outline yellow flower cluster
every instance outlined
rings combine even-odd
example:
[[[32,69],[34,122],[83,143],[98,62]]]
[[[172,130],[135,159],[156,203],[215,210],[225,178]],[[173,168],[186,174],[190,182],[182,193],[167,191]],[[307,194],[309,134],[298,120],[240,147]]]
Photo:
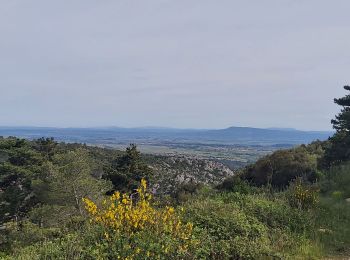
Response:
[[[310,207],[314,205],[318,202],[318,189],[315,188],[310,186],[304,185],[300,179],[297,179],[293,190],[293,195],[295,202],[296,205],[301,208],[305,208]]]
[[[182,222],[180,216],[173,207],[157,208],[151,205],[152,195],[147,192],[147,184],[145,180],[142,180],[137,192],[131,196],[117,192],[102,202],[102,206],[98,207],[95,203],[87,198],[84,198],[85,207],[91,217],[91,221],[100,224],[106,228],[105,238],[108,240],[110,236],[109,232],[121,234],[128,234],[131,236],[145,230],[151,233],[155,236],[160,236],[165,234],[178,241],[183,241],[179,244],[182,247],[174,249],[187,251],[187,242],[191,239],[193,225],[189,223],[186,224]],[[162,248],[165,254],[169,251],[169,247],[163,245]],[[136,253],[142,251],[138,248],[135,248]]]

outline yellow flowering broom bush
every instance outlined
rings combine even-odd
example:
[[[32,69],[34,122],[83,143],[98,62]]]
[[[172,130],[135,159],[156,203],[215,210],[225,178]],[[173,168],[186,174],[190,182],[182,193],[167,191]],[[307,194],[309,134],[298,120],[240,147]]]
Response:
[[[147,192],[147,183],[144,179],[134,195],[131,196],[117,192],[103,201],[100,207],[88,198],[84,198],[85,207],[90,217],[90,221],[95,227],[97,226],[100,233],[100,238],[95,242],[97,246],[92,254],[101,259],[111,258],[116,259],[151,259],[184,258],[189,257],[189,248],[194,245],[194,240],[192,237],[192,223],[182,223],[180,215],[173,207],[157,208],[151,204],[152,195]]]
[[[319,191],[318,187],[305,184],[301,178],[297,178],[290,186],[289,191],[287,195],[288,200],[291,206],[301,209],[308,209],[313,207],[318,203],[318,199]]]

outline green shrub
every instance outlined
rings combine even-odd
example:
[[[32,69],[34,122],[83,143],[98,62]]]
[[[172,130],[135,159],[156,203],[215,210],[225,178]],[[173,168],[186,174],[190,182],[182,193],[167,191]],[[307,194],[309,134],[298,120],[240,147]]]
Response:
[[[342,200],[335,199],[327,197],[321,197],[319,207],[316,212],[317,216],[316,220],[317,230],[317,239],[323,244],[326,249],[332,253],[337,254],[350,254],[350,206],[346,201]]]
[[[45,241],[20,249],[11,256],[4,257],[4,260],[45,260],[64,260],[68,259],[71,260],[88,259],[92,260],[98,258],[93,258],[88,255],[82,244],[83,240],[81,238],[78,234],[70,234],[62,238]]]
[[[321,190],[324,194],[328,194],[332,195],[333,192],[341,192],[344,199],[345,198],[349,198],[350,196],[350,164],[349,162],[341,165],[332,167],[330,170],[326,172],[326,176],[324,180],[322,181],[321,186]]]
[[[190,182],[181,184],[178,188],[177,187],[172,195],[172,196],[176,201],[177,203],[181,203],[186,201],[190,199],[192,197],[198,194],[199,190],[203,188],[203,184],[201,183],[197,183],[192,180]]]
[[[256,216],[258,219],[269,227],[275,229],[281,229],[297,233],[302,233],[306,230],[310,229],[312,225],[312,220],[310,215],[305,212],[296,209],[291,207],[283,198],[273,200],[269,200],[260,195],[247,197],[243,205],[244,209],[248,214]]]
[[[234,176],[226,179],[219,185],[217,187],[218,190],[233,192],[235,192],[243,194],[248,194],[253,192],[253,187],[250,186],[246,181],[241,179],[240,176]]]
[[[6,252],[14,252],[20,248],[24,247],[29,246],[35,243],[60,237],[62,234],[58,228],[41,228],[37,225],[29,221],[23,221],[18,223],[14,222],[9,222],[5,224],[0,236],[0,247],[1,251]]]
[[[205,239],[201,239],[208,248],[209,257],[213,259],[256,259],[257,257],[265,255],[269,253],[269,240],[266,226],[260,222],[253,216],[247,215],[233,204],[227,204],[220,200],[209,199],[205,200],[199,200],[193,201],[186,205],[186,215],[189,220],[193,222],[194,226],[203,230]]]
[[[337,199],[335,200],[340,200],[344,198],[343,192],[339,191],[335,191],[333,192],[332,193],[332,198]]]
[[[309,182],[314,182],[318,180],[319,176],[317,169],[317,160],[319,155],[312,152],[314,151],[309,151],[308,147],[304,146],[301,146],[296,148],[287,150],[279,150],[258,160],[255,164],[248,166],[244,171],[242,177],[249,182],[257,186],[264,186],[269,185],[278,190],[288,187],[289,183],[298,177],[302,177]]]

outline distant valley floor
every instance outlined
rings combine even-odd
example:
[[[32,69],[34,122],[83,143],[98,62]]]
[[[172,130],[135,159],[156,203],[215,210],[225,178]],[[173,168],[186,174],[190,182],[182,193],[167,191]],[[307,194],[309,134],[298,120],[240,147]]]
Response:
[[[161,128],[120,128],[116,127],[104,128],[67,128],[33,127],[0,127],[0,136],[13,136],[30,139],[36,139],[42,137],[52,137],[56,139],[54,140],[75,143],[84,143],[89,145],[119,149],[123,149],[131,143],[135,143],[143,153],[157,155],[166,155],[171,157],[184,156],[196,159],[206,159],[218,161],[226,165],[232,169],[236,169],[254,162],[259,158],[276,150],[288,148],[304,143],[309,143],[315,139],[325,140],[332,134],[331,132],[301,131],[290,129],[264,129],[244,127],[234,127],[218,130],[181,129]]]

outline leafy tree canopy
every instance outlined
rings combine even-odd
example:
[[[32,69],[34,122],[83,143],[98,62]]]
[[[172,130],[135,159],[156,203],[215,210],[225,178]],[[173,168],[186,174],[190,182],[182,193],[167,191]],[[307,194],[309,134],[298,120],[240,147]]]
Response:
[[[247,167],[244,171],[242,177],[246,180],[258,186],[270,185],[276,188],[284,188],[288,186],[291,181],[298,177],[302,177],[306,180],[312,182],[317,181],[317,155],[309,152],[307,146],[302,146],[297,148],[288,150],[279,150],[270,155],[263,157],[254,164]]]

